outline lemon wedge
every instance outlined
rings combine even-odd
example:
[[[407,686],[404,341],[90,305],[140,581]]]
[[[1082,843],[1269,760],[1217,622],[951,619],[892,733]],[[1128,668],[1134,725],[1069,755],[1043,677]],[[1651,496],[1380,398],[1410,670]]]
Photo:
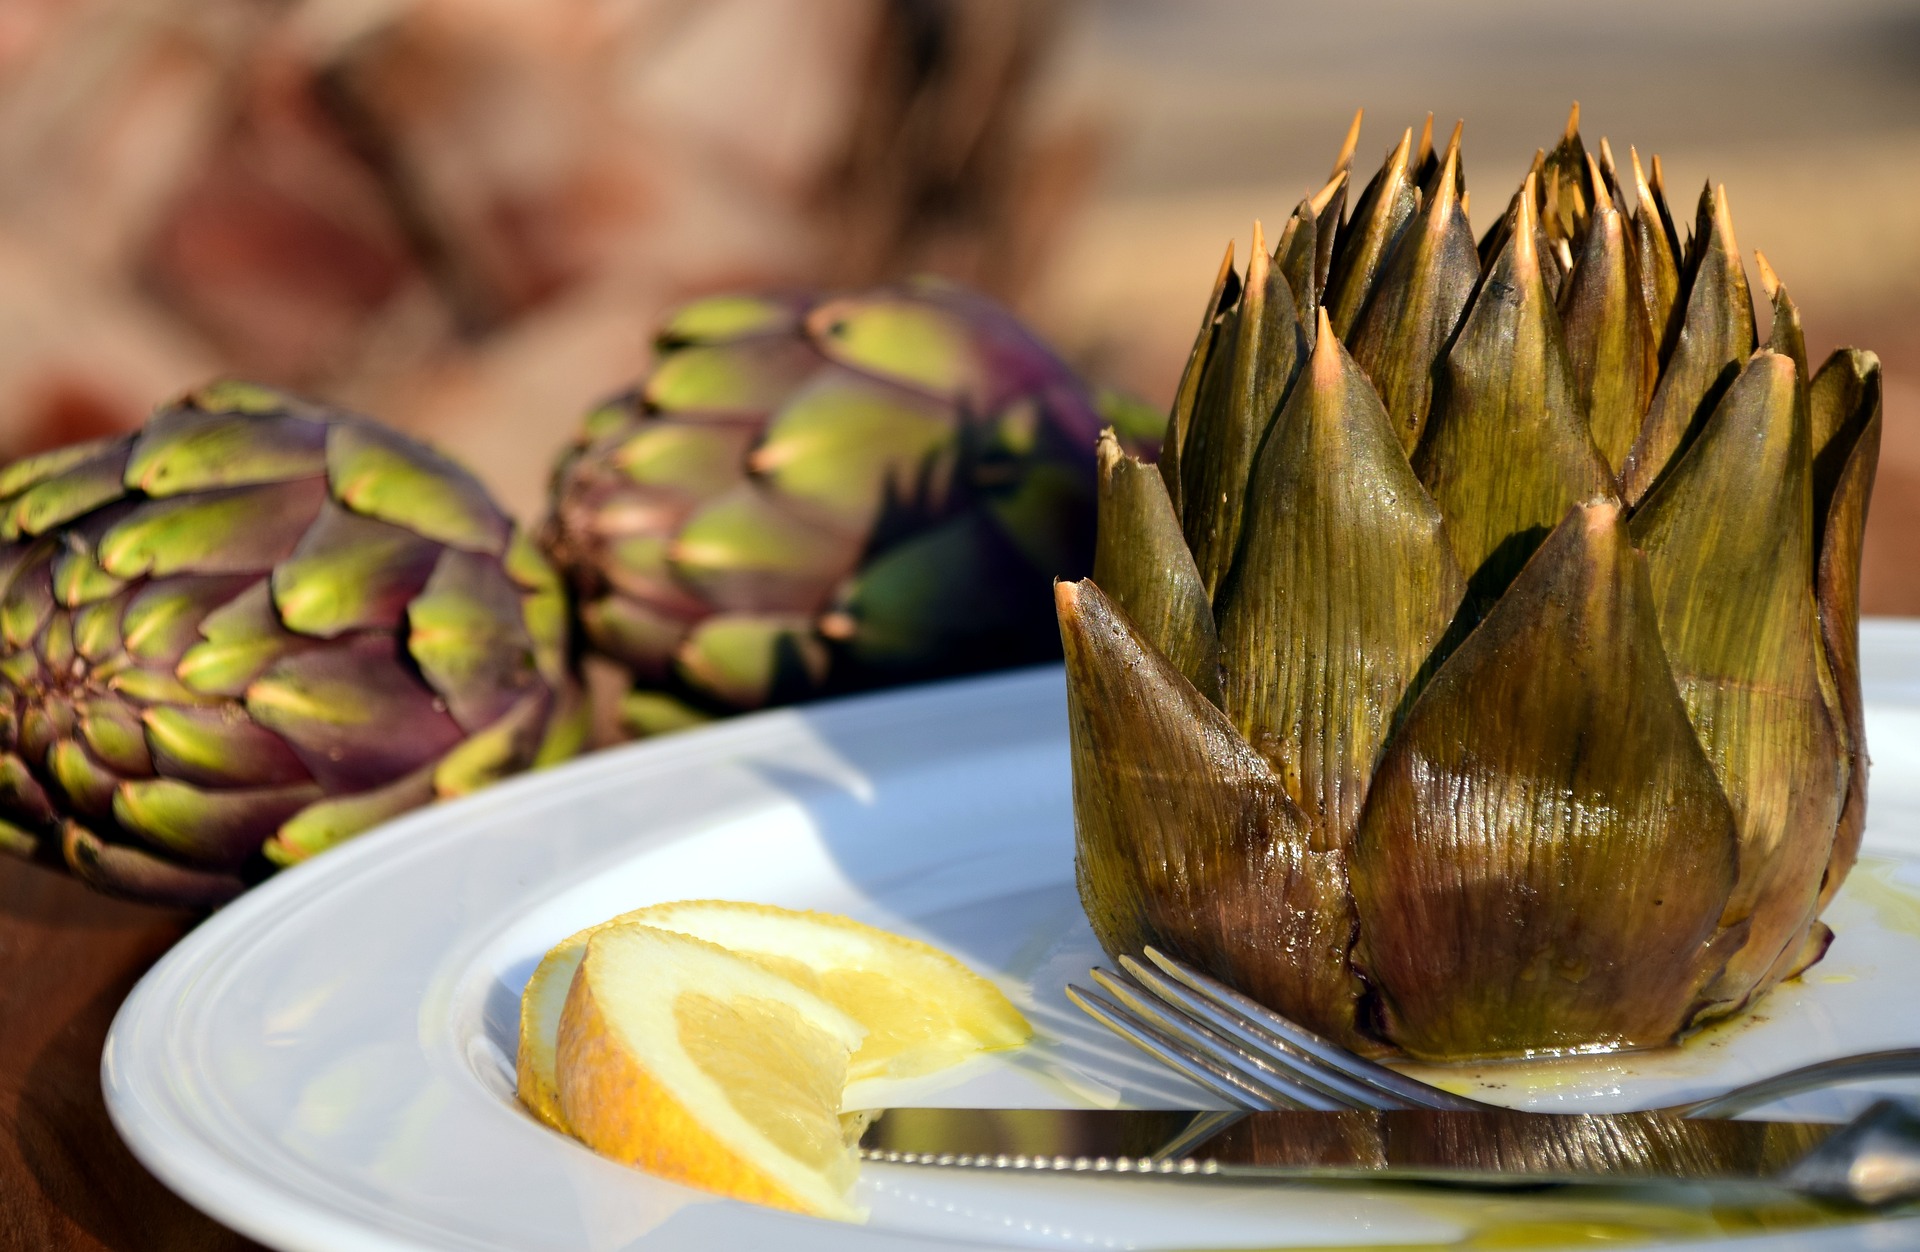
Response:
[[[817,994],[859,1022],[868,1033],[850,1062],[848,1104],[861,1103],[861,1084],[869,1080],[907,1078],[934,1072],[981,1052],[1021,1046],[1032,1037],[1029,1024],[998,988],[938,948],[838,916],[748,903],[706,900],[662,904],[636,910],[574,934],[551,949],[533,974],[523,994],[517,1067],[519,1097],[535,1115],[561,1131],[570,1130],[556,1100],[555,1045],[563,1003],[589,939],[609,929],[636,924],[666,929],[718,944]]]
[[[599,928],[587,941],[563,1005],[556,1044],[555,1092],[560,1115],[578,1138],[604,1155],[663,1177],[741,1199],[843,1220],[859,1220],[864,1213],[847,1199],[858,1170],[857,1156],[844,1138],[838,1112],[850,1059],[867,1034],[861,1024],[826,1000],[755,962],[702,940],[640,924]]]

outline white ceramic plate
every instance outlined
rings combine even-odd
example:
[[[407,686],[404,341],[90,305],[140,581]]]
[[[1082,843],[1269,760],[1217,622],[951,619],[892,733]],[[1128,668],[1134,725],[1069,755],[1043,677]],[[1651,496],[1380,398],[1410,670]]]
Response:
[[[1059,989],[1100,958],[1075,901],[1063,685],[1058,671],[1045,669],[768,714],[591,758],[411,816],[267,883],[199,927],[142,981],[114,1022],[102,1075],[114,1121],[143,1162],[196,1206],[279,1249],[781,1249],[785,1252],[952,1247],[1210,1247],[1438,1243],[1497,1233],[1539,1244],[1609,1232],[1669,1237],[1720,1233],[1741,1219],[1686,1205],[1665,1211],[1379,1188],[1243,1188],[1134,1180],[1025,1177],[868,1166],[860,1186],[872,1220],[855,1228],[717,1199],[616,1166],[533,1122],[511,1099],[517,995],[542,951],[573,930],[651,901],[714,896],[834,910],[933,941],[1001,981],[1041,1031],[1036,1047],[897,1094],[896,1102],[1180,1105],[1203,1101],[1181,1081],[1141,1061],[1066,1004]],[[1537,1108],[1612,1110],[1684,1099],[1820,1057],[1920,1040],[1920,623],[1875,622],[1864,632],[1874,770],[1867,857],[1827,916],[1840,938],[1806,981],[1778,989],[1752,1018],[1671,1052],[1449,1074],[1495,1100]],[[1920,1245],[1920,1217],[1757,1236],[1741,1247],[1891,1248]],[[1798,1106],[1809,1115],[1841,1108],[1832,1097]]]

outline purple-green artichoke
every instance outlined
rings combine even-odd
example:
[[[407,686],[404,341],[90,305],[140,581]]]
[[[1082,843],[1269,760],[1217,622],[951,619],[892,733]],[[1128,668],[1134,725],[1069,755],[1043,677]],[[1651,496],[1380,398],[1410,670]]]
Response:
[[[680,308],[660,330],[657,360],[641,384],[589,415],[584,436],[557,468],[546,545],[572,586],[587,647],[619,664],[628,678],[621,719],[630,734],[656,733],[731,712],[890,683],[1044,660],[1059,654],[1048,585],[1055,576],[1082,576],[1092,565],[1095,407],[1074,375],[1012,316],[983,297],[938,280],[922,279],[842,297],[719,295]]]
[[[11,464],[0,478],[0,846],[27,856],[64,860],[76,875],[110,893],[198,907],[223,902],[278,866],[318,853],[383,819],[574,753],[586,730],[569,663],[565,593],[546,559],[467,472],[418,443],[375,423],[247,383],[214,383],[160,410],[136,435],[69,447]]]
[[[1158,469],[1104,445],[1094,578],[1057,589],[1068,671],[1080,893],[1099,939],[1115,955],[1157,944],[1352,1047],[1443,1060],[1659,1045],[1748,1004],[1820,957],[1832,935],[1818,918],[1854,862],[1864,821],[1866,765],[1857,654],[1860,547],[1880,435],[1880,366],[1872,354],[1843,348],[1810,377],[1796,307],[1761,258],[1772,332],[1762,347],[1724,192],[1709,188],[1684,246],[1660,186],[1632,159],[1632,210],[1607,144],[1590,156],[1572,123],[1482,239],[1470,233],[1457,132],[1443,155],[1405,135],[1345,219],[1346,155],[1326,188],[1301,203],[1270,254],[1259,236],[1244,276],[1223,265],[1175,403]]]

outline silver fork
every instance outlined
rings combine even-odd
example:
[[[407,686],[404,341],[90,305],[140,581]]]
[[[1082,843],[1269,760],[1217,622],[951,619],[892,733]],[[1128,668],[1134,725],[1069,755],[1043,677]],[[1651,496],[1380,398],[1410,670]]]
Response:
[[[1270,1010],[1202,972],[1149,946],[1143,951],[1153,969],[1127,956],[1120,957],[1121,976],[1096,967],[1090,976],[1111,998],[1072,984],[1066,994],[1079,1007],[1124,1038],[1237,1107],[1249,1109],[1363,1110],[1428,1109],[1470,1111],[1496,1108],[1380,1066]],[[1790,1095],[1870,1078],[1920,1075],[1920,1047],[1866,1053],[1819,1062],[1746,1084],[1712,1098],[1651,1110],[1683,1117],[1730,1117]]]

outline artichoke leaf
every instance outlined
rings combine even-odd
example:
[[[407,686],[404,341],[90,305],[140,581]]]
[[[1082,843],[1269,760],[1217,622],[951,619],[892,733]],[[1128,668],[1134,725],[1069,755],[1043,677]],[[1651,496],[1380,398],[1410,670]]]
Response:
[[[1733,815],[1695,735],[1666,664],[1645,559],[1633,549],[1620,505],[1603,501],[1575,508],[1538,550],[1505,595],[1427,684],[1385,752],[1362,817],[1352,871],[1361,932],[1355,958],[1378,991],[1386,1035],[1413,1055],[1436,1060],[1669,1043],[1684,1029],[1699,992],[1726,959],[1714,942],[1737,872]]]
[[[743,461],[756,430],[745,422],[675,420],[658,417],[641,424],[608,453],[608,462],[635,484],[671,490],[694,500],[711,498],[741,481]]]
[[[248,577],[212,575],[148,580],[130,597],[119,621],[122,643],[127,654],[137,661],[169,666],[182,659],[200,636],[208,619],[250,586]]]
[[[154,761],[147,742],[140,713],[119,700],[95,698],[81,701],[78,707],[78,729],[89,753],[110,770],[122,776],[144,776],[154,773]]]
[[[1353,360],[1373,383],[1392,418],[1405,454],[1410,456],[1418,444],[1431,407],[1435,363],[1447,347],[1480,275],[1479,259],[1471,229],[1459,205],[1459,133],[1457,128],[1440,171],[1434,195],[1428,199],[1389,257],[1350,341]]]
[[[294,635],[282,626],[273,605],[269,579],[261,578],[204,615],[197,625],[202,641],[193,644],[180,656],[175,672],[186,688],[211,696],[241,697],[249,684],[282,655],[314,645],[314,641]]]
[[[121,443],[33,485],[12,501],[5,518],[5,537],[36,536],[67,523],[125,494],[121,480],[129,449]]]
[[[1343,230],[1346,204],[1351,186],[1351,162],[1356,150],[1364,114],[1363,110],[1357,109],[1327,181],[1311,200],[1316,215],[1314,283],[1312,289],[1312,303],[1316,309],[1326,303],[1334,263],[1335,249]]]
[[[1048,575],[1032,567],[1002,529],[981,511],[961,515],[892,546],[870,562],[836,592],[833,608],[820,619],[818,631],[870,673],[879,674],[1014,664],[1047,660]]]
[[[880,515],[883,504],[926,494],[920,482],[924,469],[936,455],[956,442],[957,432],[947,407],[921,393],[839,367],[816,372],[775,414],[748,460],[753,471],[784,499],[803,502],[846,531],[865,534]]]
[[[1419,193],[1412,181],[1410,168],[1412,131],[1408,129],[1358,199],[1352,215],[1336,241],[1324,299],[1334,331],[1346,340],[1357,322],[1391,249],[1418,209]]]
[[[687,416],[752,416],[768,411],[799,382],[821,366],[819,355],[802,343],[783,337],[681,346],[664,355],[645,380],[642,397],[649,410]]]
[[[216,488],[266,483],[324,475],[326,468],[326,424],[281,413],[206,412],[196,408],[174,407],[156,413],[133,441],[123,476],[124,486],[157,498]]]
[[[64,445],[53,449],[14,460],[0,467],[0,502],[9,502],[33,486],[52,478],[120,446],[121,437],[114,437]]]
[[[62,537],[61,550],[53,562],[51,572],[55,597],[60,604],[75,609],[113,596],[126,587],[127,581],[107,573],[98,563],[89,544],[77,534],[69,532]]]
[[[237,706],[225,704],[212,707],[151,706],[141,712],[145,743],[163,775],[202,787],[275,787],[310,783],[311,775],[280,736],[254,722]]]
[[[1312,346],[1317,326],[1317,310],[1319,306],[1318,278],[1316,268],[1318,252],[1318,218],[1311,198],[1301,201],[1288,221],[1274,250],[1271,265],[1283,275],[1294,298],[1297,316],[1308,347]]]
[[[682,681],[736,707],[748,708],[803,699],[816,692],[827,676],[829,657],[808,616],[797,614],[722,614],[713,615],[697,624],[675,652],[675,672]]]
[[[1794,363],[1801,388],[1808,388],[1810,374],[1808,353],[1800,314],[1785,285],[1779,278],[1764,255],[1756,250],[1755,259],[1763,289],[1771,305],[1772,321],[1767,346],[1770,350],[1789,357]]]
[[[692,301],[677,308],[669,315],[657,335],[657,341],[663,346],[717,342],[759,335],[771,335],[792,329],[797,325],[798,311],[793,302],[772,297],[741,294],[721,294]]]
[[[120,777],[95,758],[81,743],[66,738],[54,742],[46,754],[46,766],[59,790],[66,798],[68,808],[90,818],[103,818],[112,814],[115,789],[120,783]]]
[[[554,687],[554,700],[530,765],[531,769],[538,770],[570,760],[587,748],[593,732],[593,706],[579,683],[568,681]]]
[[[409,437],[369,422],[338,420],[329,425],[327,437],[328,484],[333,500],[345,509],[446,545],[498,557],[506,551],[512,525],[476,478],[456,463]]]
[[[1219,643],[1213,610],[1162,480],[1154,468],[1124,454],[1111,429],[1103,433],[1097,448],[1099,479],[1097,539],[1092,579],[1127,616],[1144,639],[1175,665],[1189,682],[1217,706],[1220,702]]]
[[[461,728],[471,734],[498,723],[538,681],[532,642],[521,617],[521,595],[499,563],[490,558],[454,549],[444,549],[419,595],[406,608],[408,652]]]
[[[56,602],[51,575],[51,563],[56,551],[53,540],[44,540],[34,546],[15,570],[0,602],[0,637],[10,649],[25,651],[33,647],[41,630],[54,612]]]
[[[281,622],[291,631],[323,640],[357,630],[391,630],[403,620],[410,602],[427,583],[444,548],[413,531],[327,503],[289,558],[275,566],[269,579],[273,602]]]
[[[279,483],[216,490],[143,503],[104,533],[97,546],[97,558],[107,573],[120,578],[182,574],[242,574],[267,572],[291,553],[326,500],[326,483],[318,477]]]
[[[1202,321],[1179,381],[1159,453],[1158,466],[1177,513],[1182,507],[1181,457],[1210,360],[1220,341],[1220,324],[1226,313],[1238,303],[1240,283],[1234,267],[1234,243],[1230,239],[1218,271]]]
[[[1507,241],[1484,276],[1446,359],[1444,385],[1412,464],[1441,509],[1458,564],[1481,596],[1492,596],[1508,583],[1540,540],[1576,504],[1612,496],[1613,476],[1589,434],[1551,289],[1541,269],[1531,178],[1512,204]]]
[[[1305,343],[1286,278],[1271,266],[1260,224],[1255,222],[1248,272],[1233,328],[1235,341],[1223,392],[1204,386],[1183,454],[1184,529],[1209,595],[1215,594],[1234,556],[1244,512],[1247,479],[1255,453],[1305,355]]]
[[[673,655],[691,627],[690,619],[658,611],[654,606],[615,594],[582,604],[579,611],[581,629],[593,648],[631,669],[638,680],[655,683],[664,681],[670,671]]]
[[[146,901],[164,900],[181,907],[211,908],[229,901],[246,889],[246,882],[235,874],[190,868],[130,846],[107,843],[78,822],[68,821],[62,831],[62,854],[73,875],[105,894]]]
[[[1833,849],[1822,880],[1816,911],[1825,909],[1856,861],[1865,824],[1868,770],[1858,644],[1860,574],[1865,523],[1878,461],[1882,427],[1879,361],[1870,353],[1842,349],[1823,367],[1815,381],[1833,376],[1841,385],[1815,389],[1812,407],[1816,437],[1827,435],[1814,463],[1817,516],[1821,518],[1816,590],[1823,644],[1837,693],[1837,719],[1845,739],[1850,768]],[[1839,470],[1829,485],[1822,481],[1822,470],[1837,464]]]
[[[1663,197],[1649,184],[1636,149],[1629,147],[1636,191],[1636,208],[1632,218],[1633,250],[1653,339],[1663,361],[1670,355],[1671,340],[1677,334],[1676,317],[1681,277],[1674,239],[1675,231]]]
[[[1840,480],[1852,455],[1860,433],[1881,410],[1881,361],[1873,352],[1850,348],[1837,349],[1814,376],[1808,389],[1814,471],[1814,518],[1821,545]]]
[[[1678,457],[1755,348],[1755,323],[1750,292],[1734,233],[1724,188],[1703,190],[1681,322],[1642,427],[1620,473],[1623,495],[1630,504],[1639,504]]]
[[[1338,847],[1319,844],[1265,759],[1244,742],[1223,715],[1143,639],[1093,582],[1056,584],[1056,604],[1066,659],[1076,835],[1076,871],[1082,903],[1100,943],[1111,954],[1137,954],[1147,943],[1162,947],[1313,1028],[1357,1049],[1379,1050],[1354,1027],[1360,987],[1347,962],[1353,929],[1344,856]]]
[[[97,665],[120,651],[123,646],[121,621],[128,597],[123,593],[111,599],[90,603],[76,610],[73,616],[73,630],[76,650],[82,658]]]
[[[42,843],[40,835],[0,817],[0,853],[30,861],[37,860]]]
[[[977,395],[986,379],[973,331],[959,314],[916,296],[887,293],[849,296],[824,302],[807,313],[806,329],[819,351],[829,359],[860,372],[877,375],[950,402]]]
[[[663,692],[636,689],[625,694],[619,704],[619,721],[623,733],[633,738],[643,738],[704,725],[714,720],[713,715]]]
[[[289,866],[333,847],[379,823],[418,808],[435,799],[433,779],[437,763],[430,763],[386,785],[345,795],[332,795],[311,803],[285,821],[261,849],[266,858],[275,865]]]
[[[1590,213],[1596,198],[1596,186],[1600,181],[1597,169],[1593,168],[1579,133],[1579,106],[1577,101],[1572,104],[1562,139],[1543,157],[1540,187],[1544,209],[1540,219],[1550,239],[1557,243],[1580,240],[1587,232]]]
[[[253,719],[283,737],[329,795],[383,786],[445,754],[465,736],[440,699],[423,686],[397,654],[396,640],[382,634],[351,635],[333,644],[283,655],[246,688],[245,704]]]
[[[1658,347],[1647,312],[1639,268],[1626,223],[1597,171],[1592,175],[1594,201],[1584,234],[1578,239],[1574,265],[1561,292],[1559,306],[1580,406],[1587,415],[1592,439],[1613,471],[1619,471],[1641,427],[1658,376]]]
[[[46,827],[58,821],[58,814],[40,783],[24,760],[11,752],[0,752],[0,807],[10,818],[27,820],[37,827]]]
[[[1255,467],[1243,546],[1219,601],[1222,707],[1245,740],[1266,758],[1321,845],[1349,849],[1369,780],[1405,696],[1445,634],[1466,588],[1449,547],[1439,509],[1421,486],[1401,449],[1395,421],[1331,331],[1324,309],[1314,351]]]
[[[1765,349],[1755,353],[1680,461],[1633,517],[1633,538],[1646,553],[1660,630],[1678,687],[1703,747],[1732,806],[1740,836],[1740,874],[1726,920],[1747,923],[1747,939],[1708,992],[1710,1014],[1732,1009],[1763,989],[1762,978],[1812,921],[1820,878],[1831,853],[1844,785],[1844,750],[1823,695],[1820,670],[1822,642],[1814,595],[1810,436],[1795,365],[1789,357]]]
[[[664,553],[671,573],[704,595],[710,604],[725,610],[748,612],[779,609],[797,603],[820,602],[859,557],[859,547],[835,530],[801,519],[757,483],[745,483],[701,507],[688,521]]]
[[[145,838],[158,849],[200,867],[231,870],[240,867],[256,853],[262,843],[283,821],[321,796],[320,788],[311,784],[245,789],[204,789],[172,778],[122,782],[113,798],[113,814],[122,827]]]
[[[467,795],[527,767],[539,749],[548,714],[554,705],[553,693],[542,686],[527,694],[492,723],[463,740],[436,765],[433,776],[435,794],[443,798]]]

